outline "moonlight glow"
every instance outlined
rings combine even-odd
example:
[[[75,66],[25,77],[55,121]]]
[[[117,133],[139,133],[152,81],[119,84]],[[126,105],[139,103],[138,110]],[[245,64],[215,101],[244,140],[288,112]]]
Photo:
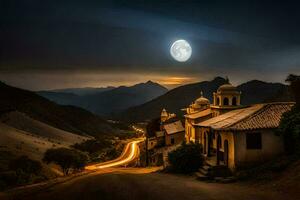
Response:
[[[170,49],[170,53],[174,59],[180,62],[184,62],[188,60],[191,56],[192,52],[192,49],[189,43],[185,40],[176,40],[172,45]]]

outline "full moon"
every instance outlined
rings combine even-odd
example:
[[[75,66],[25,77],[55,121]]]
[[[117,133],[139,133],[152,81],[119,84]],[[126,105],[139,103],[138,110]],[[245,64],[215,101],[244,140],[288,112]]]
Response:
[[[172,57],[176,60],[180,62],[184,62],[188,60],[191,56],[192,52],[192,49],[189,43],[185,40],[176,40],[172,45],[170,49],[170,53]]]

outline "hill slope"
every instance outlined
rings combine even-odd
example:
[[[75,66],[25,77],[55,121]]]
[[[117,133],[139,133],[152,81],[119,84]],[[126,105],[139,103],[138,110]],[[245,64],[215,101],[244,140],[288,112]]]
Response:
[[[159,116],[162,109],[165,108],[169,111],[175,113],[180,116],[184,113],[180,110],[186,107],[191,104],[194,100],[200,96],[200,91],[203,91],[205,97],[209,99],[212,103],[212,98],[213,93],[217,90],[219,86],[226,83],[225,79],[217,76],[214,80],[185,85],[174,89],[159,97],[139,106],[133,107],[118,115],[116,117],[124,120],[135,121],[140,121],[147,120],[155,118]],[[292,101],[292,98],[288,90],[288,86],[280,83],[269,83],[261,81],[254,80],[243,84],[237,87],[242,93],[242,104],[245,105],[257,103],[277,101]]]
[[[43,156],[43,154],[47,149],[55,147],[68,147],[72,144],[88,139],[88,138],[80,136],[79,137],[75,135],[67,134],[67,137],[64,137],[59,140],[54,139],[50,137],[43,137],[24,131],[15,128],[1,122],[0,123],[0,151],[7,151],[11,152],[15,155],[26,155],[34,159],[40,160]]]
[[[9,86],[1,82],[0,83],[0,91],[1,95],[0,102],[0,113],[7,112],[7,110],[15,110],[25,114],[31,118],[47,124],[56,128],[64,130],[69,132],[86,135],[86,134],[98,137],[111,134],[118,133],[118,129],[112,127],[110,123],[103,119],[83,109],[72,106],[62,106],[50,101],[45,98],[38,95],[32,92]]]
[[[50,90],[49,92],[65,93],[69,93],[81,96],[84,95],[94,94],[103,92],[111,90],[115,88],[116,87],[108,86],[110,87],[105,87],[95,88],[91,87],[79,88],[70,88],[60,89]]]
[[[130,108],[124,112],[117,116],[118,117],[125,120],[136,121],[140,121],[155,118],[159,116],[162,109],[165,108],[169,111],[177,114],[178,115],[182,115],[181,109],[184,108],[197,98],[200,96],[200,92],[203,91],[205,96],[212,101],[212,96],[213,92],[217,90],[219,86],[226,83],[226,79],[218,77],[211,81],[205,81],[198,83],[190,84],[178,87],[157,98],[150,101],[144,104],[134,107]]]
[[[291,94],[288,94],[288,86],[280,83],[269,83],[257,80],[253,80],[242,84],[237,87],[239,91],[243,92],[242,93],[241,97],[241,101],[243,105],[247,105],[257,103],[267,102],[278,101],[289,101],[292,99]]]
[[[79,143],[84,140],[91,138],[92,137],[83,136],[75,134],[50,126],[49,125],[33,119],[24,114],[17,111],[13,111],[13,112],[6,113],[0,116],[0,122],[1,122],[11,127],[13,127],[19,130],[25,131],[29,133],[33,134],[40,138],[45,138],[49,140],[54,141],[61,143],[70,144]]]
[[[142,104],[151,100],[157,97],[166,93],[167,89],[160,85],[151,81],[147,81],[149,82],[137,84],[129,87],[124,86],[99,92],[95,92],[90,94],[86,93],[85,95],[77,95],[69,93],[42,91],[37,93],[46,98],[59,104],[66,105],[74,105],[86,109],[99,115],[107,116],[111,116],[111,114],[126,110],[130,107]]]

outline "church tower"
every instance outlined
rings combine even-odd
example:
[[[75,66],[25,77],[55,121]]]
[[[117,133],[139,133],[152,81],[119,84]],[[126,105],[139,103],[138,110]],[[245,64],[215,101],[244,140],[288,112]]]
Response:
[[[212,108],[214,112],[213,113],[214,116],[217,116],[231,110],[233,110],[241,107],[241,92],[237,90],[237,88],[231,84],[230,84],[228,80],[228,83],[223,85],[218,88],[217,92],[214,92],[213,95],[213,105],[210,107]]]

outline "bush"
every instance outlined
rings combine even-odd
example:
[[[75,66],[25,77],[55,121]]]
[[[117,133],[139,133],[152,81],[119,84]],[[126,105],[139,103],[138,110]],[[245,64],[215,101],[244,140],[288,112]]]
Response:
[[[197,171],[202,165],[203,165],[204,159],[203,155],[201,154],[202,150],[202,148],[200,144],[188,143],[190,144],[183,143],[180,147],[173,151],[169,153],[168,157],[171,169],[171,171],[182,173],[189,173]]]
[[[9,165],[10,169],[15,171],[18,172],[22,171],[23,173],[28,174],[33,174],[38,175],[41,173],[42,167],[41,163],[39,161],[33,160],[32,160],[26,156],[23,155],[11,161]]]
[[[291,110],[291,111],[284,113],[280,122],[279,128],[278,129],[278,133],[282,135],[283,135],[284,139],[286,152],[289,154],[296,154],[300,155],[300,110],[299,106],[294,106]]]
[[[67,175],[71,169],[76,170],[83,170],[88,160],[88,157],[83,153],[79,151],[73,149],[63,148],[58,148],[56,149],[49,149],[45,152],[44,156],[43,161],[49,164],[51,162],[56,164],[60,166],[61,167],[64,174]]]
[[[96,140],[92,139],[94,140],[88,140],[81,143],[77,143],[72,146],[73,147],[78,150],[88,152],[90,154],[98,152],[103,150],[104,149],[112,146],[112,142],[108,140]]]

